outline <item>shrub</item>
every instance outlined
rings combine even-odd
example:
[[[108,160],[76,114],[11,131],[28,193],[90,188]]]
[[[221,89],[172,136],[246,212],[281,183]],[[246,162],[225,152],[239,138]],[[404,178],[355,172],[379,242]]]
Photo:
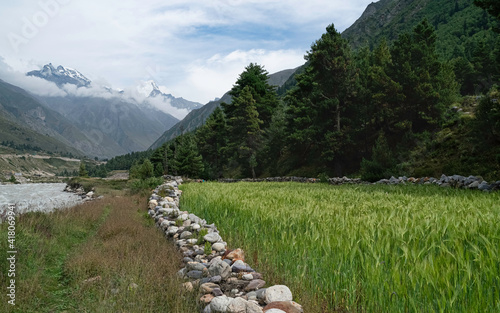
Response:
[[[391,175],[391,173],[396,163],[386,139],[384,134],[385,133],[381,132],[372,150],[372,160],[367,160],[363,158],[360,171],[361,173],[361,179],[373,182],[378,180],[382,178],[386,178]]]
[[[140,194],[147,193],[152,189],[163,183],[163,178],[150,177],[150,178],[138,180],[133,180],[131,183],[130,189],[132,194]]]

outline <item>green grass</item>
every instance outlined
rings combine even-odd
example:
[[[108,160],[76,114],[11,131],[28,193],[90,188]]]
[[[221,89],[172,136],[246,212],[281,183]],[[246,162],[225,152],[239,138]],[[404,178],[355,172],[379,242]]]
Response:
[[[246,252],[248,262],[262,271],[271,283],[285,283],[290,286],[296,301],[302,304],[307,312],[500,312],[500,193],[488,194],[476,191],[445,189],[434,186],[331,186],[324,184],[273,183],[239,183],[235,184],[205,183],[183,185],[182,209],[192,212],[216,224],[231,247],[242,247]]]
[[[104,207],[98,210],[92,209],[82,213],[75,210],[59,211],[55,213],[47,214],[39,212],[32,212],[21,215],[16,221],[16,306],[10,306],[5,299],[0,305],[1,312],[42,312],[59,311],[74,306],[74,302],[66,296],[70,293],[67,284],[68,280],[64,272],[64,265],[69,253],[94,234],[109,212],[109,207]],[[2,270],[8,268],[7,259],[7,224],[0,224],[1,243],[0,241],[0,265]],[[0,279],[0,286],[4,287],[8,279],[5,274]]]
[[[151,219],[145,217],[147,203],[146,197],[128,196],[107,197],[103,200],[90,202],[65,210],[60,210],[50,214],[36,213],[23,214],[16,220],[16,245],[17,249],[16,278],[16,306],[11,306],[6,295],[8,283],[5,271],[8,267],[7,258],[7,223],[0,224],[0,288],[5,291],[1,297],[0,312],[48,312],[166,312],[179,313],[194,312],[198,310],[193,294],[183,294],[180,288],[181,281],[176,278],[176,273],[181,267],[181,256],[172,244],[166,241],[162,233],[158,231]]]
[[[90,177],[73,177],[66,182],[72,188],[77,188],[78,186],[82,186],[86,192],[90,191],[94,189],[97,195],[123,196],[133,194],[139,194],[143,196],[148,196],[155,187],[163,183],[163,178],[149,178],[145,180],[134,179],[128,180],[108,180],[100,178]]]

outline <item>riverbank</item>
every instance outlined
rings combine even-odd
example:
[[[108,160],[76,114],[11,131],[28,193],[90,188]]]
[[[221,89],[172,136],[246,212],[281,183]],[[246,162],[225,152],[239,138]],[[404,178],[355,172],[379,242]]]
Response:
[[[51,212],[55,209],[67,208],[78,204],[82,202],[82,197],[73,193],[64,192],[66,185],[65,183],[33,183],[31,184],[22,184],[0,185],[0,217],[3,217],[8,206],[9,205],[14,205],[17,214],[24,214],[22,213],[37,211],[46,213]]]
[[[180,283],[176,278],[177,267],[181,264],[181,258],[172,245],[165,245],[164,237],[157,230],[141,208],[147,203],[145,196],[135,195],[107,196],[103,200],[87,202],[65,210],[60,210],[47,214],[34,212],[21,215],[16,220],[16,246],[17,252],[15,286],[15,307],[11,306],[5,297],[1,297],[0,312],[74,312],[78,311],[93,312],[196,312],[196,308],[185,302],[185,295],[180,294],[177,287]],[[0,269],[8,268],[7,224],[1,224],[0,229],[0,238],[6,239],[0,241]],[[0,275],[0,289],[7,290],[9,281],[7,275]]]
[[[43,155],[17,154],[0,154],[0,182],[9,182],[12,176],[18,183],[41,182],[62,182],[64,178],[60,174],[67,173],[72,173],[77,172],[79,168],[80,160],[63,157],[58,157]]]

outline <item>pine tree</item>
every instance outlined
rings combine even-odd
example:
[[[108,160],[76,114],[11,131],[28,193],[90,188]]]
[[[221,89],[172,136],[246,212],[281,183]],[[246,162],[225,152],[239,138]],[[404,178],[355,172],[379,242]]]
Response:
[[[209,178],[219,178],[222,174],[222,167],[224,163],[223,149],[226,145],[228,132],[224,113],[220,107],[217,107],[207,119],[205,124],[196,131],[196,136],[200,153],[203,157],[205,170]]]
[[[142,166],[140,168],[139,174],[141,179],[146,180],[144,179],[150,178],[154,176],[154,167],[150,160],[149,159],[145,159],[143,162]]]
[[[261,66],[257,64],[250,63],[240,75],[230,92],[229,92],[233,99],[238,98],[245,87],[250,87],[250,91],[254,100],[260,118],[263,122],[263,126],[267,127],[270,123],[273,112],[278,105],[278,101],[275,89],[275,86],[271,86],[268,82],[269,76],[268,72]],[[234,106],[232,103],[222,103],[223,110],[227,117],[233,116]]]
[[[259,118],[259,114],[257,110],[256,103],[252,95],[250,86],[245,86],[238,97],[233,99],[234,115],[230,117],[228,121],[229,131],[232,135],[233,141],[229,142],[228,148],[232,151],[236,151],[236,155],[233,156],[242,167],[248,169],[254,178],[256,177],[255,169],[258,164],[257,159],[257,154],[261,146],[262,140],[262,133],[260,126],[263,122]]]
[[[437,128],[442,120],[443,114],[453,99],[453,95],[457,94],[458,89],[453,72],[449,70],[439,60],[435,49],[436,41],[436,35],[434,29],[426,19],[415,27],[412,33],[402,34],[392,47],[391,52],[393,63],[391,70],[391,78],[400,84],[405,98],[396,115],[399,121],[399,128],[403,131],[409,131],[416,133]],[[442,98],[444,94],[448,95]]]
[[[156,163],[154,166],[154,176],[157,177],[162,177],[164,173],[163,174],[164,170],[163,165],[162,163]]]
[[[284,173],[278,167],[280,159],[284,156],[286,144],[286,108],[283,102],[281,103],[274,113],[271,119],[271,122],[268,128],[264,129],[263,142],[263,148],[259,154],[259,158],[263,164],[269,171],[270,175],[274,176],[283,175]]]
[[[184,175],[190,177],[200,177],[204,169],[202,156],[199,154],[198,149],[192,134],[189,133],[179,137],[179,143],[176,148],[176,154],[175,152],[174,162],[175,168],[179,175]]]
[[[83,161],[80,162],[79,171],[79,176],[82,177],[88,177],[88,170],[87,172],[86,167]]]
[[[388,131],[393,128],[398,121],[395,117],[395,113],[399,105],[404,101],[405,97],[402,92],[402,88],[400,84],[392,79],[389,75],[390,68],[392,65],[392,57],[387,43],[384,39],[377,48],[373,52],[371,56],[371,65],[368,71],[368,87],[371,97],[370,102],[373,109],[372,120],[373,124],[372,133],[376,133],[381,129]]]
[[[294,150],[301,151],[303,158],[307,158],[309,153],[321,157],[325,164],[333,161],[335,165],[335,174],[340,175],[342,171],[341,158],[346,144],[349,140],[349,119],[356,78],[357,78],[350,48],[347,41],[335,30],[334,25],[330,25],[320,39],[315,42],[305,57],[308,62],[305,72],[297,77],[298,84],[296,89],[292,91],[287,98],[290,117],[288,125],[290,143]]]

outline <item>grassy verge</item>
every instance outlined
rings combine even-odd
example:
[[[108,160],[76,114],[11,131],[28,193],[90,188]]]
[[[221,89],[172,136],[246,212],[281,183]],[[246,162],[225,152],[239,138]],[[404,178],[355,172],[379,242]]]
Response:
[[[325,184],[271,183],[241,183],[233,184],[206,183],[185,185],[180,207],[215,223],[230,246],[245,248],[248,262],[264,273],[269,283],[286,283],[307,312],[500,312],[500,193],[488,194],[476,191],[445,189],[434,186],[330,186]]]
[[[163,178],[149,178],[145,180],[134,179],[130,180],[108,180],[97,178],[73,177],[66,182],[73,188],[77,188],[78,186],[82,186],[86,192],[94,189],[97,195],[117,196],[134,195],[138,194],[142,196],[148,196],[155,187],[163,183]]]
[[[16,245],[18,250],[16,268],[16,307],[9,306],[5,292],[1,297],[0,312],[196,312],[193,299],[186,300],[186,296],[181,293],[175,274],[179,268],[180,257],[173,247],[144,215],[146,202],[145,197],[135,196],[106,197],[102,200],[88,203],[66,210],[61,210],[50,214],[30,213],[20,216],[16,222]],[[7,290],[8,282],[4,270],[8,268],[7,257],[7,223],[0,224],[0,267],[2,271],[0,286],[3,291]]]

